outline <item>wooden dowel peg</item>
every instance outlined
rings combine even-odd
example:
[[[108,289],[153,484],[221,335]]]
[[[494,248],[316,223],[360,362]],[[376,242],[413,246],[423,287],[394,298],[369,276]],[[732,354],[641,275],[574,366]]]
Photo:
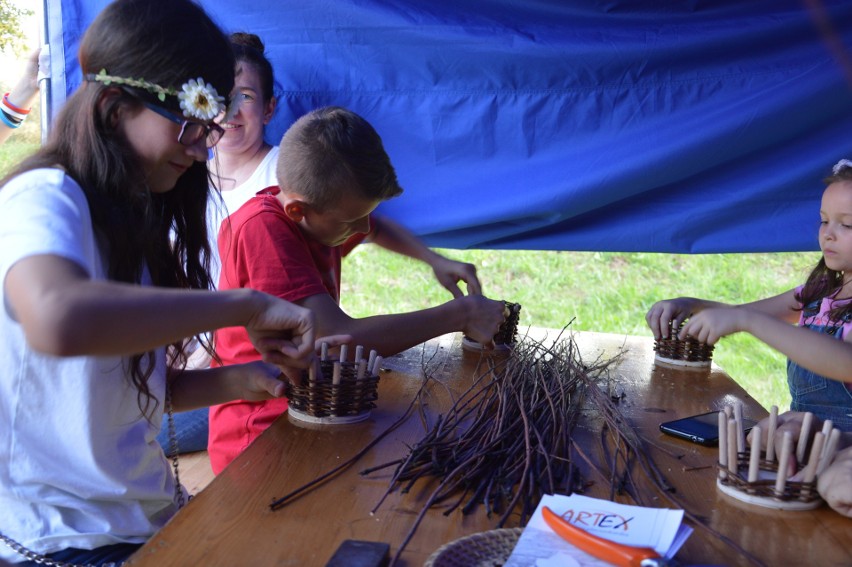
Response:
[[[339,385],[341,380],[341,362],[336,360],[333,364],[333,370],[332,383],[335,385]]]
[[[374,366],[377,354],[378,354],[376,350],[371,350],[369,354],[369,356],[367,366],[368,372],[372,372],[372,370]]]
[[[824,434],[821,431],[816,433],[814,439],[810,454],[805,469],[803,481],[806,483],[810,483],[814,481],[817,474],[818,466],[822,451],[826,438]]]
[[[328,343],[324,342],[321,345],[321,360],[323,361],[327,361],[328,359],[328,355],[329,347]]]
[[[833,428],[824,444],[824,446],[820,456],[820,461],[818,465],[817,472],[818,477],[829,466],[834,458],[841,434],[840,430],[836,428]]]
[[[374,362],[374,366],[372,368],[372,375],[378,376],[381,369],[381,364],[383,361],[383,357],[377,355]]]
[[[737,439],[737,421],[734,419],[728,419],[727,424],[728,463],[728,470],[731,474],[736,475],[738,474],[738,462]]]
[[[315,382],[317,378],[317,374],[321,371],[318,369],[319,363],[314,357],[308,369],[308,378],[310,382]]]
[[[719,478],[723,479],[727,478],[726,468],[728,463],[727,446],[727,421],[728,419],[724,411],[719,411],[718,414],[719,460],[720,469],[719,470]]]
[[[365,376],[367,365],[367,361],[362,358],[358,361],[357,365],[357,369],[356,380],[363,380]]]
[[[813,422],[813,413],[809,412],[806,412],[803,418],[802,427],[796,450],[796,458],[798,463],[803,463],[805,459],[805,453],[808,443]]]
[[[761,428],[758,426],[754,426],[750,451],[750,455],[748,473],[748,482],[753,483],[757,481],[759,473],[761,449]]]
[[[734,404],[734,417],[737,425],[736,436],[736,444],[738,453],[744,452],[746,448],[746,442],[743,424],[743,404],[739,401]]]
[[[348,345],[344,344],[340,346],[339,351],[339,362],[341,363],[345,363],[348,355]]]
[[[775,489],[776,495],[780,496],[784,494],[786,483],[788,466],[792,451],[793,440],[792,439],[792,433],[789,431],[785,431],[783,435],[781,452],[779,458],[779,462],[776,480]]]
[[[363,356],[364,349],[363,345],[357,345],[355,351],[355,355],[354,362],[356,365],[362,360]]]
[[[776,405],[772,405],[770,410],[768,427],[766,451],[766,460],[771,463],[775,461],[775,444],[774,440],[777,428],[778,406]]]

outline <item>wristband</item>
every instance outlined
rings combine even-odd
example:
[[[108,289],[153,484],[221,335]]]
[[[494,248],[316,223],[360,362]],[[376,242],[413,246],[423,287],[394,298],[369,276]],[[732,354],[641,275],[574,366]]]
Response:
[[[5,111],[1,111],[0,114],[0,121],[10,128],[13,129],[19,128],[22,122],[15,122],[9,118]]]
[[[13,111],[21,114],[26,115],[30,113],[31,109],[24,109],[16,106],[11,103],[8,97],[10,93],[8,92],[4,94],[4,95],[2,100],[3,104]]]
[[[0,110],[4,113],[10,118],[15,120],[21,122],[28,116],[12,110],[6,103],[4,98],[0,103]]]

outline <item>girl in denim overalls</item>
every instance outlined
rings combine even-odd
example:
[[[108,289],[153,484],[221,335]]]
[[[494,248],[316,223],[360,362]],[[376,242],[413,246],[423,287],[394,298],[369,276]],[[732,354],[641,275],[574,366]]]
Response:
[[[734,306],[712,301],[685,297],[657,302],[646,315],[646,320],[657,338],[666,337],[670,320],[675,329],[688,318],[680,334],[681,338],[691,337],[713,345],[722,337],[738,332],[748,332],[788,357],[788,382],[792,399],[791,409],[795,411],[809,411],[822,420],[830,419],[842,431],[852,431],[852,309],[852,160],[842,160],[833,167],[832,175],[825,179],[827,186],[823,194],[820,209],[819,241],[822,257],[803,285],[776,296],[746,304]]]

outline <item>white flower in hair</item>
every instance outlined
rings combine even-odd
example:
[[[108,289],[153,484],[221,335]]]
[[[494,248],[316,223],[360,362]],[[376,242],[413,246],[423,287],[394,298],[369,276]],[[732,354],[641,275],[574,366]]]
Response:
[[[846,159],[842,159],[836,163],[833,167],[832,172],[835,175],[839,174],[842,170],[848,168],[852,168],[852,161]]]
[[[220,96],[211,84],[205,83],[203,79],[199,77],[198,79],[191,79],[182,86],[182,90],[177,95],[180,102],[180,106],[185,116],[192,117],[202,120],[211,120],[220,114],[225,108],[224,101],[224,97]]]

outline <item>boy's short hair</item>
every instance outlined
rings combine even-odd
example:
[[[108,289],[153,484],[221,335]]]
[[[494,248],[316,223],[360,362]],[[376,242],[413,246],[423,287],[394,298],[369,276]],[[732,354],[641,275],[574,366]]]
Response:
[[[297,194],[307,203],[319,211],[323,211],[333,204],[344,191],[357,190],[363,197],[383,201],[400,195],[403,191],[398,182],[395,171],[376,131],[365,119],[353,112],[341,107],[325,107],[310,112],[300,118],[287,130],[280,144],[280,151],[276,171],[279,184],[283,191]]]

